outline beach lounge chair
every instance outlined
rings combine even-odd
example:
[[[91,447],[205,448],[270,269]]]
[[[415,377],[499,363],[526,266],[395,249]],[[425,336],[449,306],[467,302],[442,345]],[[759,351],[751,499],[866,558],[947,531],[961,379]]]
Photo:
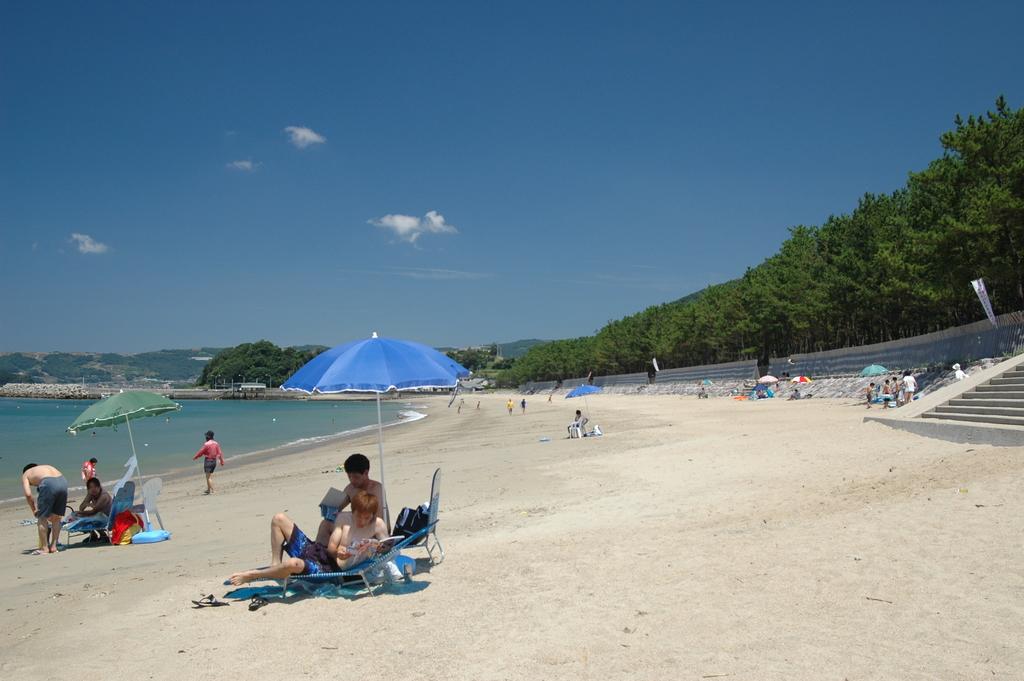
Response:
[[[134,501],[135,485],[133,481],[128,481],[121,487],[113,498],[109,518],[83,517],[64,525],[67,536],[66,544],[70,543],[70,534],[86,534],[91,532],[106,531],[110,535],[115,518],[119,513],[132,507]]]
[[[431,564],[438,564],[444,561],[445,552],[437,536],[436,527],[438,522],[441,476],[441,469],[437,468],[433,475],[430,495],[428,524],[429,532],[425,534],[415,542],[409,544],[406,548],[422,548],[426,550]],[[434,560],[434,549],[438,550],[440,560]]]
[[[306,583],[331,583],[341,585],[361,584],[364,589],[373,596],[377,595],[373,591],[376,575],[386,569],[386,564],[395,559],[403,549],[407,548],[413,543],[421,540],[434,529],[432,525],[428,526],[395,544],[389,551],[364,561],[345,570],[307,575],[293,575],[283,580],[282,589],[282,595],[287,595],[289,581],[294,581]],[[379,581],[376,585],[383,585],[385,581]],[[225,585],[229,585],[230,581],[225,581]]]

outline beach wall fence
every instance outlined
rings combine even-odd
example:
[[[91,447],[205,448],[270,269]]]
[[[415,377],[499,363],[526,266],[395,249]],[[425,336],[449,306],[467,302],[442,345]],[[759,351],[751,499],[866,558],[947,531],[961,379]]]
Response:
[[[878,363],[893,371],[931,368],[956,363],[967,364],[985,358],[997,358],[1024,352],[1024,310],[997,316],[997,327],[985,320],[905,339],[848,348],[770,358],[768,372],[776,377],[804,375],[815,378],[857,375],[865,366]],[[656,384],[695,384],[705,378],[717,383],[739,383],[757,378],[759,374],[756,359],[725,363],[666,369],[656,373]],[[647,372],[615,375],[595,376],[591,382],[599,387],[642,386],[649,383]],[[530,393],[549,391],[557,387],[558,381],[527,382],[519,387],[521,392]],[[588,382],[587,376],[563,379],[561,387],[568,390]]]
[[[997,326],[993,326],[987,319],[969,324],[904,339],[849,348],[771,358],[767,372],[777,377],[784,374],[816,377],[839,376],[858,374],[867,365],[878,364],[892,371],[920,369],[955,363],[965,364],[985,358],[996,358],[1016,354],[1024,350],[1024,310],[1001,315],[996,318]]]
[[[757,360],[742,360],[734,362],[668,369],[658,372],[656,376],[656,384],[696,383],[706,378],[716,382],[734,381],[740,382],[757,378]],[[601,387],[640,386],[649,384],[648,373],[641,372],[627,374],[600,376],[594,376],[592,384]],[[556,387],[558,381],[546,381],[542,382],[529,382],[519,387],[521,392],[532,393],[550,391]],[[562,380],[562,388],[571,389],[588,382],[587,376]]]

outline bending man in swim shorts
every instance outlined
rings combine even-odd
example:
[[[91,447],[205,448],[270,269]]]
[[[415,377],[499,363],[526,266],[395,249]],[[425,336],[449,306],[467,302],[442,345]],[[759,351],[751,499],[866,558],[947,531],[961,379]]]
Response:
[[[23,492],[30,509],[36,518],[39,535],[39,546],[35,553],[37,555],[56,553],[61,524],[67,503],[68,484],[61,472],[53,466],[30,463],[23,468],[22,480]],[[31,487],[37,487],[37,499],[33,499]]]
[[[309,539],[288,516],[282,513],[275,514],[271,523],[271,566],[237,573],[229,576],[229,581],[236,586],[252,581],[264,579],[284,579],[293,575],[309,575],[342,570],[369,556],[377,542],[372,540],[387,540],[388,534],[384,522],[376,516],[379,502],[375,495],[360,490],[351,500],[353,523],[337,527],[331,535],[326,545]]]

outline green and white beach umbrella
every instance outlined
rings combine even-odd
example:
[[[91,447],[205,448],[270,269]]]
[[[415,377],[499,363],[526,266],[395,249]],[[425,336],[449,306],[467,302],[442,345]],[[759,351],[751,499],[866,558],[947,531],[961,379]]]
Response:
[[[96,402],[88,408],[67,428],[67,432],[74,435],[83,430],[89,430],[99,427],[115,427],[121,424],[127,425],[132,455],[125,467],[129,469],[111,492],[115,494],[120,485],[131,478],[134,471],[138,476],[140,487],[142,479],[141,469],[138,462],[130,421],[136,419],[159,415],[180,410],[181,405],[155,393],[140,391],[130,391],[116,394]],[[149,510],[145,509],[146,527],[150,527]]]
[[[162,414],[182,409],[180,405],[158,394],[139,391],[130,391],[116,394],[103,399],[87,408],[66,430],[71,433],[97,428],[127,424],[129,420]]]

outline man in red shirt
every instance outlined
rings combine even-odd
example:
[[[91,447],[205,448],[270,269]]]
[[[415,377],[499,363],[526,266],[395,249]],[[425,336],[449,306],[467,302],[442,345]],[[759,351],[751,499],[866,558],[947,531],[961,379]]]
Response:
[[[204,493],[208,495],[213,493],[212,480],[212,475],[216,467],[218,460],[223,468],[225,462],[220,445],[214,439],[214,431],[207,431],[205,435],[206,442],[193,458],[194,461],[202,456],[204,457],[204,470],[206,477],[207,491]]]

